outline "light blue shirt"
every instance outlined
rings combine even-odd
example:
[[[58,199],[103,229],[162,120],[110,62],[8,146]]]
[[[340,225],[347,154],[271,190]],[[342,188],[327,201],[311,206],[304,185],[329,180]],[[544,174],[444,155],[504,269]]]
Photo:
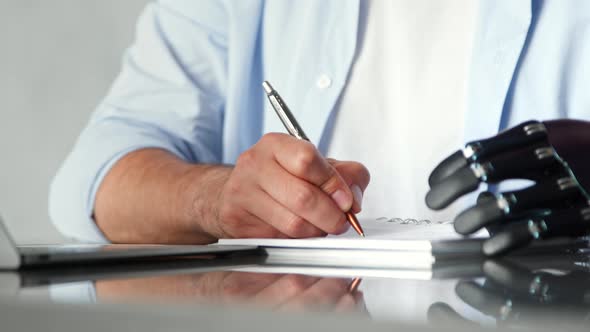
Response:
[[[137,38],[124,57],[123,68],[108,95],[98,108],[53,181],[50,196],[50,215],[57,228],[69,237],[87,241],[107,241],[92,220],[94,198],[99,184],[112,165],[126,153],[148,147],[165,149],[190,162],[203,163],[234,163],[239,154],[250,147],[266,132],[284,130],[268,108],[260,85],[263,79],[269,79],[288,102],[312,141],[325,151],[337,100],[346,83],[356,49],[360,0],[272,0],[199,1],[189,0],[162,0],[148,5],[137,26]],[[468,85],[465,141],[490,136],[502,129],[532,118],[541,120],[564,117],[590,119],[590,0],[481,0]],[[328,77],[331,85],[317,85],[318,79]]]

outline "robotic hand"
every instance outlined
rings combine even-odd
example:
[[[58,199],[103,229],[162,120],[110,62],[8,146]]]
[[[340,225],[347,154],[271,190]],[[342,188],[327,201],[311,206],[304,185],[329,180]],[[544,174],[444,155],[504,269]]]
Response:
[[[443,209],[460,197],[477,189],[481,183],[496,184],[506,180],[517,179],[532,180],[534,184],[519,190],[495,193],[487,191],[480,194],[475,205],[460,213],[454,220],[455,231],[463,235],[469,235],[485,227],[492,235],[483,244],[483,252],[489,256],[501,254],[515,248],[526,246],[533,240],[560,237],[580,237],[590,233],[590,197],[587,191],[590,176],[590,123],[576,120],[555,120],[546,122],[528,121],[490,138],[468,143],[463,150],[459,150],[444,160],[434,169],[429,178],[430,189],[426,196],[426,205],[435,210]]]

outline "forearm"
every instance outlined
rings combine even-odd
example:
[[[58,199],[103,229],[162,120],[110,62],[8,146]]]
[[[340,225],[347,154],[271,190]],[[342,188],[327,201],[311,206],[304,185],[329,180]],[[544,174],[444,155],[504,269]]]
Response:
[[[216,165],[200,165],[187,163],[166,151],[158,149],[145,149],[130,153],[115,164],[104,179],[97,192],[94,210],[94,218],[98,226],[110,241],[117,243],[177,243],[198,244],[215,242],[215,227],[218,216],[216,205],[223,185],[231,172],[231,167]]]

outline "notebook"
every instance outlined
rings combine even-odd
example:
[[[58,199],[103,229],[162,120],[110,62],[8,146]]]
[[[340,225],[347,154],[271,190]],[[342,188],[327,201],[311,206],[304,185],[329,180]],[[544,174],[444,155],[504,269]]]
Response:
[[[459,260],[456,262],[449,260],[442,262],[436,262],[425,267],[407,268],[380,268],[360,266],[330,266],[308,265],[290,265],[278,262],[267,262],[258,265],[246,266],[231,268],[232,271],[259,273],[282,274],[292,274],[309,275],[321,277],[340,278],[375,278],[398,279],[424,280],[458,278],[474,278],[482,276],[482,272],[481,268],[483,259],[474,259],[472,260]]]
[[[410,221],[397,219],[365,220],[361,221],[366,237],[359,237],[352,228],[344,234],[322,238],[294,239],[272,239],[260,238],[238,239],[221,239],[219,243],[225,245],[242,245],[257,246],[265,251],[267,255],[266,263],[273,264],[344,267],[349,266],[375,268],[431,268],[435,262],[447,260],[470,259],[483,256],[482,249],[483,240],[489,236],[485,229],[468,238],[462,237],[455,232],[451,223],[447,222]],[[525,250],[520,250],[514,254],[546,253],[581,245],[579,241],[558,239],[554,241],[546,241],[538,243]]]

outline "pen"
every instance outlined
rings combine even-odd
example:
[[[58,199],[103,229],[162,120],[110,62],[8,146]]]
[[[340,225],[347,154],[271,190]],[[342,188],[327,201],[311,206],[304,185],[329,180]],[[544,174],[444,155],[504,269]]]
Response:
[[[273,108],[290,135],[302,140],[310,141],[283,100],[278,93],[270,84],[268,81],[264,81],[262,85]],[[345,212],[345,214],[348,221],[359,235],[363,237],[365,236],[360,224],[355,215],[351,211]]]
[[[362,280],[361,278],[357,277],[355,277],[350,284],[348,288],[349,293],[353,293],[357,291]]]

